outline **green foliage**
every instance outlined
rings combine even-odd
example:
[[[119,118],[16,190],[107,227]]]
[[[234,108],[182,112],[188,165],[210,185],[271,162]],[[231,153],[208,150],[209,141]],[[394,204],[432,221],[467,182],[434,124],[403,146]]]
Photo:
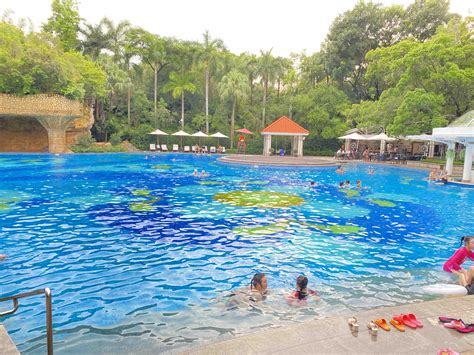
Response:
[[[119,145],[122,141],[120,134],[116,133],[115,133],[110,136],[110,144],[111,142],[112,146],[116,146]]]
[[[22,31],[12,25],[5,23],[0,23],[0,71],[0,92],[16,94],[20,95],[42,93],[60,94],[72,99],[84,99],[105,94],[106,76],[96,63],[86,60],[81,54],[72,51],[64,52],[58,42],[48,34],[42,33],[31,33],[25,37]]]
[[[127,151],[125,147],[121,146],[102,146],[92,145],[88,147],[83,147],[76,145],[75,146],[71,146],[70,149],[75,153],[108,153],[121,152],[125,152]]]
[[[305,153],[332,155],[341,143],[336,138],[349,128],[359,127],[369,131],[385,131],[399,134],[428,132],[434,125],[443,125],[472,108],[474,87],[474,48],[472,44],[472,18],[464,20],[448,13],[447,0],[415,0],[406,10],[400,6],[388,6],[362,1],[334,20],[320,52],[291,54],[290,58],[275,57],[270,50],[262,50],[259,55],[244,53],[238,56],[226,50],[223,41],[212,38],[207,31],[202,42],[186,41],[164,37],[133,26],[127,21],[115,23],[104,17],[98,24],[80,23],[81,38],[78,42],[79,17],[75,0],[53,0],[53,14],[44,26],[45,32],[24,34],[22,28],[0,21],[0,92],[22,95],[37,93],[57,93],[92,104],[95,122],[91,132],[97,140],[118,143],[120,139],[127,139],[142,150],[156,138],[148,134],[158,128],[170,133],[182,128],[191,133],[211,127],[210,133],[218,131],[232,137],[236,128],[246,127],[257,134],[248,138],[247,152],[261,154],[263,141],[259,131],[265,125],[283,115],[289,116],[311,132],[305,142]],[[275,139],[275,146],[280,145],[288,151],[290,139]],[[221,141],[228,149],[235,139]],[[169,137],[168,143],[174,142],[175,137]],[[93,145],[83,149],[97,149]]]
[[[388,126],[388,131],[394,135],[406,135],[422,133],[430,133],[434,127],[442,127],[446,125],[447,121],[441,114],[441,110],[444,100],[442,96],[429,93],[422,89],[414,89],[416,90],[406,92],[400,106],[397,110],[397,114],[393,123]]]
[[[78,10],[78,3],[74,0],[53,0],[51,7],[53,13],[46,24],[43,25],[43,30],[57,36],[60,40],[63,46],[64,50],[68,51],[76,49],[78,45],[77,34],[78,36],[80,18]]]
[[[78,139],[78,143],[77,145],[81,148],[87,148],[91,147],[92,144],[95,143],[95,139],[92,137],[88,135],[83,135]]]

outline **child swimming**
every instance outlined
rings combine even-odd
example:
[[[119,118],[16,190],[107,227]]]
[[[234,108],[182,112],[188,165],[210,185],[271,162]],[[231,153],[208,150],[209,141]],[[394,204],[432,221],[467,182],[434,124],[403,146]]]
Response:
[[[452,273],[458,276],[460,285],[465,286],[471,285],[474,277],[474,267],[471,266],[469,270],[464,270],[461,266],[467,258],[474,261],[474,252],[472,251],[474,248],[474,236],[463,236],[461,239],[461,244],[465,244],[455,252],[445,263],[442,269],[447,272]]]
[[[250,283],[250,287],[245,287],[238,290],[234,291],[228,296],[227,307],[245,307],[255,303],[263,301],[266,297],[268,293],[268,285],[266,277],[264,273],[257,272],[253,277]]]
[[[309,290],[307,287],[308,283],[308,278],[305,276],[301,275],[297,277],[296,282],[296,291],[292,292],[292,293],[288,298],[287,300],[288,304],[292,305],[296,303],[297,304],[302,305],[306,304],[306,302],[309,296],[316,296],[317,292],[313,290]]]

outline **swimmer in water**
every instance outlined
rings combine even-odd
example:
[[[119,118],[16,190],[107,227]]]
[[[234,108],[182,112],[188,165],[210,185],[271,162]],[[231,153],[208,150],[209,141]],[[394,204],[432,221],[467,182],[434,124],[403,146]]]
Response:
[[[0,261],[1,261],[5,260],[7,256],[4,254],[0,254]]]
[[[199,174],[198,170],[196,169],[194,169],[193,176],[198,176]]]
[[[288,304],[293,305],[304,305],[310,296],[316,296],[317,292],[313,290],[308,289],[307,284],[308,286],[308,278],[303,275],[299,275],[296,280],[296,290],[289,296],[287,300]]]
[[[343,174],[345,171],[343,167],[341,166],[340,165],[336,171],[337,174]]]
[[[268,293],[268,286],[266,277],[264,273],[256,273],[253,277],[250,283],[250,286],[242,288],[231,293],[227,302],[227,307],[244,306],[248,306],[255,303],[263,301]]]

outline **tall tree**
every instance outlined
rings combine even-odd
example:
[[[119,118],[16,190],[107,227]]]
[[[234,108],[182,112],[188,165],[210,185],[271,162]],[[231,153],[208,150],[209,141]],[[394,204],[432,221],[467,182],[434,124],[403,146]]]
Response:
[[[265,127],[265,122],[266,106],[268,94],[268,89],[270,80],[272,80],[276,70],[275,60],[271,53],[273,49],[269,49],[271,50],[265,51],[260,50],[260,56],[258,59],[258,72],[261,77],[261,80],[263,84],[262,113],[261,128]]]
[[[204,70],[205,82],[205,104],[206,126],[206,134],[210,133],[209,132],[209,121],[208,117],[209,113],[209,85],[210,67],[215,64],[218,57],[219,51],[224,49],[224,45],[222,40],[218,39],[213,39],[212,40],[208,30],[203,35],[204,39],[203,46],[199,56],[200,61],[202,61]]]
[[[78,35],[80,19],[76,0],[53,0],[51,6],[52,12],[52,16],[48,19],[47,23],[43,25],[43,30],[52,34],[58,36],[66,51],[75,50],[78,46]]]
[[[235,115],[236,109],[238,102],[246,97],[247,93],[247,77],[243,74],[237,71],[238,70],[233,70],[223,77],[219,84],[218,89],[220,96],[224,99],[231,99],[232,105],[231,119],[230,130],[230,147],[233,148],[234,134]]]
[[[165,41],[157,36],[139,28],[130,31],[130,35],[131,47],[133,47],[142,60],[153,70],[154,88],[154,114],[157,115],[158,90],[157,87],[158,75],[169,63],[166,52]]]
[[[407,7],[406,15],[404,23],[404,37],[413,37],[421,41],[425,41],[435,34],[436,30],[439,26],[447,23],[452,16],[449,13],[449,0],[415,0],[412,4]]]
[[[180,74],[176,72],[171,72],[169,77],[170,81],[164,86],[163,91],[168,92],[172,92],[172,95],[175,99],[179,97],[181,98],[181,129],[185,130],[184,129],[184,98],[186,92],[194,93],[196,89],[195,85],[192,82],[192,77],[190,72]]]
[[[111,42],[110,33],[107,32],[106,25],[106,19],[104,18],[96,25],[88,23],[84,23],[79,30],[83,38],[81,41],[80,46],[83,54],[88,55],[94,60],[97,60],[102,51],[111,47]]]

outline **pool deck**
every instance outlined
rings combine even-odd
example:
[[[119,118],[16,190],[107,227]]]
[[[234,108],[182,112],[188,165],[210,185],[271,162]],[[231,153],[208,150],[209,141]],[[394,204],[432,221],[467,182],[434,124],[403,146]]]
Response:
[[[454,330],[444,328],[438,320],[438,316],[446,316],[456,318],[461,318],[468,323],[474,323],[474,296],[463,296],[400,306],[379,308],[342,316],[331,317],[265,330],[183,352],[188,355],[239,354],[355,354],[436,354],[438,350],[448,348],[463,354],[474,355],[474,333],[462,334]],[[392,315],[414,313],[425,326],[416,330],[407,328],[405,332],[400,332],[392,328],[389,332],[379,329],[377,337],[371,336],[366,327],[367,323],[373,319],[384,318],[389,322]],[[357,317],[360,326],[359,332],[353,335],[347,323],[347,319],[353,315]]]
[[[3,325],[2,326],[0,322],[0,354],[5,355],[19,355],[20,353],[17,349],[15,345],[9,336],[6,330]]]

